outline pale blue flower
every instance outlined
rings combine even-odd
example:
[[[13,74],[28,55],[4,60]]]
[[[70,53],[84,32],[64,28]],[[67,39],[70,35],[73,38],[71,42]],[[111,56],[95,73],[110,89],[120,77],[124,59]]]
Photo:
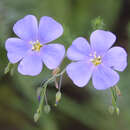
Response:
[[[9,61],[14,64],[15,63],[20,62],[18,66],[18,70],[21,74],[25,75],[29,75],[33,76],[37,75],[42,71],[43,65],[44,64],[50,69],[54,69],[59,66],[63,58],[65,53],[65,49],[64,46],[57,43],[55,44],[46,44],[56,39],[62,35],[63,31],[62,25],[50,17],[46,16],[43,16],[40,20],[39,27],[38,24],[36,17],[32,15],[28,15],[18,21],[16,23],[13,28],[13,30],[15,33],[19,38],[11,38],[7,39],[5,46],[8,53],[7,54]]]
[[[92,78],[93,86],[97,89],[102,90],[106,89],[115,85],[116,85],[119,80],[119,76],[117,72],[115,70],[119,71],[123,71],[126,68],[127,64],[127,54],[125,50],[123,48],[119,47],[112,47],[112,46],[116,40],[116,36],[112,33],[108,31],[98,30],[97,30],[93,32],[90,37],[90,46],[88,42],[85,38],[80,37],[73,41],[72,45],[68,48],[67,55],[69,59],[73,61],[73,62],[68,65],[66,69],[67,73],[70,78],[74,83],[76,85],[80,87],[84,87],[89,81],[92,76]]]

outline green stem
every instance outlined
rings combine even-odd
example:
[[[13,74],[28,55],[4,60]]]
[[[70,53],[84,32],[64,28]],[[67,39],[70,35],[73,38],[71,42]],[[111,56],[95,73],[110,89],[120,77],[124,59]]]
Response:
[[[37,112],[34,116],[36,115],[37,117],[38,118],[34,121],[36,121],[40,118],[42,110],[43,104],[44,104],[44,100],[46,92],[46,90],[48,83],[49,83],[55,80],[55,78],[60,76],[64,74],[66,70],[66,69],[67,68],[63,69],[64,70],[59,73],[53,76],[45,82],[43,86],[42,85],[41,98],[37,111]]]
[[[13,65],[9,62],[6,67],[4,71],[4,74],[7,74],[10,70],[12,66]]]
[[[117,95],[115,89],[116,88],[111,88],[112,101],[112,104],[114,108],[117,108],[117,102],[116,104],[117,99]]]
[[[119,109],[117,105],[117,95],[118,97],[117,90],[116,89],[118,88],[114,87],[112,89],[111,87],[112,100],[112,104],[117,115],[119,115],[120,110]]]

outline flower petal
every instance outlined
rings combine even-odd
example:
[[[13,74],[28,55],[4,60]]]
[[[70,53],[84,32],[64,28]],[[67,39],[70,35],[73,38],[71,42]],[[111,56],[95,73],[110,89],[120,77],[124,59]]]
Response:
[[[59,66],[61,62],[64,57],[65,53],[65,49],[63,45],[57,44],[52,44],[48,45],[44,45],[42,48],[40,54],[41,52],[41,56],[45,65],[50,69],[54,69]]]
[[[91,63],[83,62],[76,62],[69,64],[66,69],[68,75],[73,82],[73,83],[79,87],[84,87],[89,81],[91,77],[93,70],[93,65]]]
[[[116,40],[116,36],[112,33],[108,31],[98,30],[95,31],[91,34],[90,39],[92,49],[98,53],[102,53],[101,54],[108,50],[114,43]]]
[[[34,53],[30,54],[29,54],[25,57],[23,59],[18,66],[18,69],[19,73],[24,74],[22,75],[27,75],[34,76],[40,74],[41,70],[42,72],[42,68],[43,66],[42,61],[40,57],[41,56],[39,56]]]
[[[75,61],[86,59],[84,58],[90,54],[90,47],[88,42],[85,38],[81,37],[80,37],[76,39],[72,42],[72,45],[68,48],[67,53],[67,57],[72,60],[76,60]]]
[[[13,28],[14,31],[16,35],[20,37],[22,39],[28,41],[36,41],[37,39],[38,29],[38,25],[36,17],[32,15],[28,15],[18,21],[16,23]]]
[[[100,65],[96,68],[95,69],[93,73],[92,80],[93,84],[95,88],[100,90],[104,90],[108,88],[112,87],[117,84],[118,80],[119,82],[119,77],[118,73],[113,70],[110,68],[101,64],[102,65]]]
[[[119,47],[114,47],[110,49],[104,57],[103,60],[104,64],[110,67],[111,67],[116,70],[121,71],[122,71],[126,68],[127,64],[127,54],[125,50],[123,48]]]
[[[57,22],[53,19],[51,17],[45,16],[40,19],[39,30],[39,41],[44,44],[45,43],[51,42],[51,41],[55,40],[62,35],[63,31],[62,25],[61,24]]]
[[[8,58],[11,63],[16,63],[24,57],[28,51],[30,47],[30,45],[22,40],[17,38],[11,38],[7,39],[7,40],[5,44],[6,49],[8,53],[7,54]]]

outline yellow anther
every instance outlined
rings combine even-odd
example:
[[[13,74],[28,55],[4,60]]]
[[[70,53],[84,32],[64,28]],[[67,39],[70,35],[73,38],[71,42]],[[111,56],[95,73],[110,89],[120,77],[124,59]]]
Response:
[[[32,44],[32,42],[30,42],[32,45],[32,50],[34,51],[38,51],[36,52],[40,51],[41,47],[43,47],[42,43],[41,45],[40,42],[37,40],[36,42]]]
[[[96,66],[99,66],[97,65],[101,64],[102,60],[101,61],[101,56],[98,56],[97,58],[96,53],[95,51],[93,57],[94,55],[94,58],[89,60]]]

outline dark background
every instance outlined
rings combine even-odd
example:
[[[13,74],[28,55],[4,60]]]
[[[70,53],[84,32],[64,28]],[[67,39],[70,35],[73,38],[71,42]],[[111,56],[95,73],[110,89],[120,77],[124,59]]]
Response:
[[[50,16],[52,17],[64,25],[65,30],[64,34],[59,42],[65,45],[66,49],[71,45],[72,41],[78,36],[85,36],[89,41],[89,36],[93,29],[92,24],[93,19],[99,16],[104,20],[105,29],[109,30],[115,33],[117,37],[116,45],[124,47],[128,53],[128,48],[130,45],[130,0],[0,0],[0,130],[70,130],[74,129],[75,130],[130,130],[130,81],[130,71],[128,68],[122,73],[120,73],[120,80],[118,84],[121,91],[121,95],[118,100],[118,105],[120,109],[120,116],[112,115],[108,112],[108,109],[111,104],[111,94],[109,89],[104,91],[98,91],[92,87],[91,83],[84,88],[79,88],[73,85],[71,80],[65,75],[63,79],[62,88],[62,99],[57,107],[54,106],[55,102],[55,98],[56,90],[53,84],[49,85],[47,91],[49,103],[51,106],[51,112],[47,114],[43,112],[42,116],[38,123],[34,123],[33,116],[38,106],[38,102],[36,92],[37,88],[43,80],[49,76],[51,72],[45,68],[43,70],[41,74],[35,77],[24,76],[19,74],[17,71],[17,64],[12,77],[11,74],[4,75],[4,69],[8,62],[4,46],[6,38],[15,36],[12,30],[13,24],[18,20],[28,14],[32,14],[36,15],[38,19],[43,16]],[[66,60],[62,63],[65,65],[69,62]],[[128,59],[128,65],[129,63],[129,57]]]

